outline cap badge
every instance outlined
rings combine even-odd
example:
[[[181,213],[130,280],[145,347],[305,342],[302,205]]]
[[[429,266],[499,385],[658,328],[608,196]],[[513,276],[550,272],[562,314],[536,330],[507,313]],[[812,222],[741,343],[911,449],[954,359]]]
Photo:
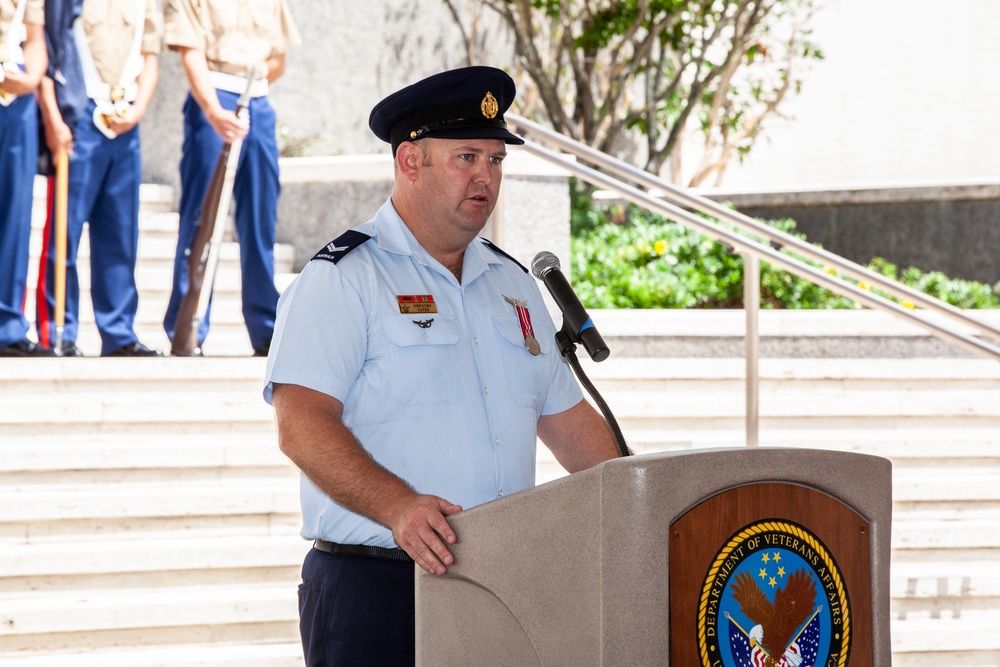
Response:
[[[488,119],[492,119],[495,118],[499,110],[499,106],[495,97],[488,91],[483,99],[481,103],[481,110],[484,117]]]

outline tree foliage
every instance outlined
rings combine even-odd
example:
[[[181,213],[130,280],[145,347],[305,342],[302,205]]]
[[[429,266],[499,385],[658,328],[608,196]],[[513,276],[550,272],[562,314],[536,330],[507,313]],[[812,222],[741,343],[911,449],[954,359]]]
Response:
[[[512,33],[522,93],[519,113],[545,119],[555,130],[602,151],[628,158],[621,153],[635,151],[648,171],[669,176],[676,184],[700,185],[713,178],[717,183],[729,162],[748,153],[767,119],[778,114],[782,100],[799,89],[806,64],[823,56],[810,39],[810,23],[820,0],[477,0],[445,0],[466,39],[470,64],[478,59],[477,39],[482,40],[484,10],[495,14]],[[702,155],[690,168],[680,157],[694,146]]]

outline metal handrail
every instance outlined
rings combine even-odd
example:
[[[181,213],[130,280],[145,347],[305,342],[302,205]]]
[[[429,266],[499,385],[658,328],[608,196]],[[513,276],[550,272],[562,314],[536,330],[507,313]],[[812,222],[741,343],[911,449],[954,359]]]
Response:
[[[1000,338],[1000,330],[970,316],[962,310],[813,245],[707,199],[686,192],[642,170],[513,114],[505,114],[506,120],[529,138],[553,143],[577,159],[570,159],[529,140],[522,148],[589,183],[614,192],[625,199],[694,229],[745,254],[751,254],[795,275],[869,307],[882,310],[920,326],[933,335],[988,357],[1000,360],[1000,346],[960,332],[946,325],[926,318],[916,310],[905,307],[786,254],[779,252],[780,248],[788,248],[809,259],[837,269],[841,273],[878,286],[881,290],[989,335]],[[588,160],[607,170],[664,194],[654,195],[576,160]],[[687,208],[727,221],[745,234],[753,234],[767,240],[767,244],[735,232],[714,221],[697,216]],[[668,202],[672,197],[678,204]]]

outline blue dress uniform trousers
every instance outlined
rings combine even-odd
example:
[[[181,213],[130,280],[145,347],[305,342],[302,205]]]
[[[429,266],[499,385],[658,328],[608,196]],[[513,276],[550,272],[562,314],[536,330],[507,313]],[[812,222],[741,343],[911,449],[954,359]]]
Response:
[[[240,248],[242,291],[242,311],[252,347],[256,349],[270,342],[274,327],[279,294],[274,284],[274,252],[277,205],[280,188],[278,173],[278,152],[275,130],[276,116],[267,96],[251,99],[249,110],[250,131],[243,141],[234,182],[235,226]],[[210,125],[190,93],[184,105],[184,142],[180,166],[181,188],[179,235],[175,257],[172,291],[163,323],[167,334],[172,339],[179,305],[188,288],[187,262],[198,229],[203,201],[224,142]],[[239,95],[219,89],[218,96],[223,107],[234,111]],[[203,343],[209,331],[210,319],[208,312],[199,327],[198,342]]]
[[[73,150],[69,160],[67,220],[67,252],[64,342],[76,342],[79,328],[80,291],[76,261],[84,222],[89,222],[92,303],[102,342],[101,354],[108,354],[137,340],[134,324],[138,303],[138,294],[134,277],[138,242],[139,189],[141,174],[140,135],[138,127],[111,140],[98,130],[92,121],[95,104],[91,101],[75,128]],[[39,340],[47,346],[55,342],[54,301],[55,241],[54,216],[51,209],[46,228],[44,290],[39,290],[37,321]]]
[[[37,129],[37,109],[34,96],[30,94],[17,98],[7,107],[0,106],[0,348],[8,346],[25,338],[29,324],[23,313],[28,265],[34,178],[36,169],[38,136]]]
[[[392,560],[366,557],[335,555],[312,548],[305,557],[299,589],[300,628],[306,667],[412,667],[415,662],[415,632],[414,565]]]

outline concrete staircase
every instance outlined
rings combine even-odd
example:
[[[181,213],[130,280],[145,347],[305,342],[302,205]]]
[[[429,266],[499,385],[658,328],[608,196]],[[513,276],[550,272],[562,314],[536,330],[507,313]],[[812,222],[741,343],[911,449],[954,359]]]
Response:
[[[7,666],[300,666],[297,632],[297,571],[308,545],[298,538],[298,474],[276,448],[271,409],[260,399],[264,360],[252,358],[239,313],[236,248],[227,246],[216,297],[215,320],[204,358],[0,360],[0,662]],[[880,338],[903,350],[914,335],[872,312],[850,313],[762,313],[761,330],[779,355],[761,360],[761,445],[829,448],[888,456],[894,463],[892,598],[893,664],[900,667],[1000,665],[1000,436],[1000,363],[967,357],[897,357],[797,356],[789,351],[822,343],[838,350],[862,348]],[[644,313],[607,311],[591,313],[613,347],[612,358],[599,365],[584,359],[585,369],[612,408],[633,448],[642,453],[744,444],[744,362],[718,341],[739,338],[742,313]],[[159,325],[169,284],[176,220],[161,192],[149,188],[142,222],[140,336],[149,345],[168,347]],[[563,475],[544,448],[537,459],[540,483]],[[79,345],[91,355],[99,350],[92,319],[84,320]],[[702,356],[663,356],[679,339],[694,347],[700,335]]]

